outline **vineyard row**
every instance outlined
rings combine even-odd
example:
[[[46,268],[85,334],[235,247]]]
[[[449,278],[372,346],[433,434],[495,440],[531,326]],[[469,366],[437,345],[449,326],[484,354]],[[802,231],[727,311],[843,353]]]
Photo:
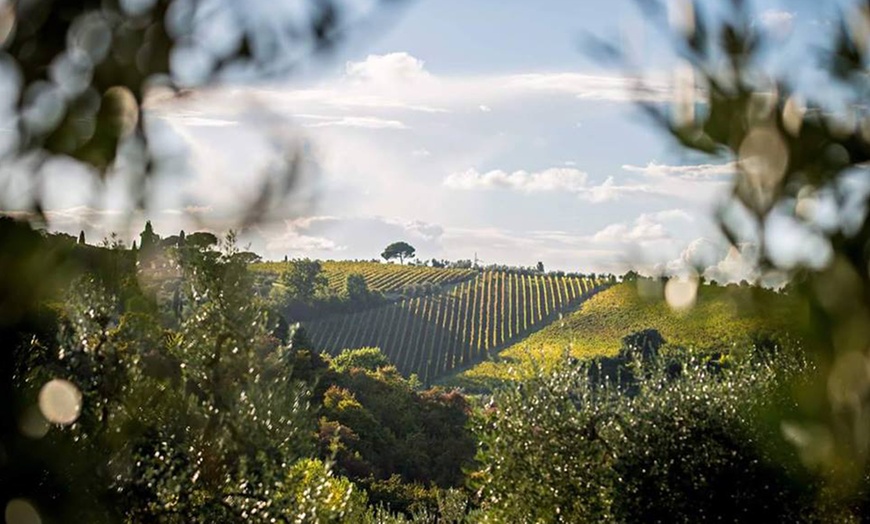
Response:
[[[545,275],[526,275],[497,271],[487,271],[461,282],[449,291],[441,294],[408,299],[385,306],[356,313],[335,316],[307,323],[306,327],[316,347],[334,354],[345,348],[380,347],[404,375],[415,373],[426,382],[486,359],[490,354],[550,321],[557,315],[576,306],[598,290],[600,283],[584,277]]]

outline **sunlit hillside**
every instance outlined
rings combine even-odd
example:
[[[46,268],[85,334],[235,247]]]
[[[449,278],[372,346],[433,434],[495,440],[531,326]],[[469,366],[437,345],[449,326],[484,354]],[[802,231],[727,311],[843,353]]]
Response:
[[[381,348],[400,371],[407,375],[416,374],[426,382],[490,358],[506,345],[519,340],[577,306],[600,289],[605,282],[578,276],[531,274],[503,271],[482,271],[475,277],[430,295],[405,299],[383,306],[352,314],[336,315],[304,323],[316,348],[333,353],[349,348],[373,346]],[[407,268],[412,275],[432,275],[440,284],[441,274],[452,275],[455,270],[433,269],[426,273]]]
[[[358,274],[363,276],[370,290],[387,294],[401,292],[404,287],[425,284],[436,286],[448,286],[474,277],[478,272],[473,269],[443,268],[363,261],[321,261],[324,274],[328,277],[330,291],[339,292],[344,289],[348,274]],[[250,266],[256,272],[269,275],[276,275],[289,266],[287,262],[262,262]]]
[[[669,346],[683,352],[711,353],[744,350],[761,338],[788,332],[799,333],[809,314],[792,298],[762,288],[730,286],[699,286],[696,305],[684,313],[673,311],[661,297],[661,286],[653,280],[642,279],[638,282],[626,282],[610,287],[583,303],[578,310],[555,321],[538,331],[504,349],[495,360],[487,361],[446,380],[447,384],[459,385],[475,389],[488,388],[504,381],[522,379],[536,372],[536,368],[551,369],[566,352],[580,359],[604,355],[615,355],[621,346],[623,337],[647,329],[658,330]]]

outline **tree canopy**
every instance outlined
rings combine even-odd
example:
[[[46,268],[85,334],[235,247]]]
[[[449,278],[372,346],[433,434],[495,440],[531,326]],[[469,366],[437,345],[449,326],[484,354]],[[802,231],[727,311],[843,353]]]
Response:
[[[395,242],[387,246],[381,255],[387,261],[398,258],[403,265],[405,259],[415,257],[415,248],[409,244],[403,241]]]
[[[281,287],[289,300],[312,301],[317,295],[325,292],[328,285],[328,280],[319,261],[304,258],[291,260],[285,270],[280,274],[277,284]]]

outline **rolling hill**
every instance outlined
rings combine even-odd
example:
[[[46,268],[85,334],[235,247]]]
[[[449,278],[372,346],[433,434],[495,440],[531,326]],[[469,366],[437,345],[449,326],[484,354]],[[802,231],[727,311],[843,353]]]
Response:
[[[501,349],[520,340],[575,308],[603,287],[604,282],[580,276],[529,274],[506,271],[473,271],[474,276],[442,288],[442,292],[421,297],[407,298],[383,306],[349,314],[336,315],[304,323],[315,348],[334,354],[346,348],[379,346],[404,375],[416,374],[425,384],[492,357]],[[434,282],[442,285],[447,280],[442,275],[458,279],[458,270],[404,267],[405,271],[413,274],[417,283]],[[365,277],[381,283],[383,278],[375,274]],[[392,277],[401,282],[409,278],[398,276]],[[379,266],[399,269],[403,266]],[[424,280],[433,276],[439,280]],[[402,273],[391,268],[389,272]],[[425,273],[417,269],[429,269]]]
[[[658,330],[672,349],[705,353],[722,352],[751,345],[761,336],[789,333],[800,334],[803,321],[809,317],[804,305],[788,296],[757,287],[721,286],[699,286],[696,306],[685,312],[673,312],[661,296],[661,289],[644,290],[643,286],[655,285],[655,281],[642,279],[640,289],[637,282],[625,282],[610,287],[583,303],[578,310],[505,348],[495,360],[483,362],[457,375],[446,379],[444,383],[474,390],[485,390],[507,380],[521,380],[539,368],[550,369],[567,350],[573,357],[582,358],[616,354],[620,350],[622,338],[632,333],[650,328]]]

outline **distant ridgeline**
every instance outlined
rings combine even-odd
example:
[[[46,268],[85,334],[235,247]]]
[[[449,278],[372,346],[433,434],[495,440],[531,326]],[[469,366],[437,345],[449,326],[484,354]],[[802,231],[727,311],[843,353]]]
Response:
[[[485,360],[501,349],[555,320],[561,314],[572,310],[605,286],[609,282],[584,276],[522,272],[462,270],[363,263],[368,266],[362,273],[371,286],[389,293],[408,283],[423,284],[432,283],[440,286],[440,292],[416,297],[404,298],[381,306],[347,314],[337,314],[303,323],[314,346],[334,355],[346,348],[379,347],[405,376],[415,374],[425,383]],[[328,274],[335,270],[326,263],[324,268]]]

